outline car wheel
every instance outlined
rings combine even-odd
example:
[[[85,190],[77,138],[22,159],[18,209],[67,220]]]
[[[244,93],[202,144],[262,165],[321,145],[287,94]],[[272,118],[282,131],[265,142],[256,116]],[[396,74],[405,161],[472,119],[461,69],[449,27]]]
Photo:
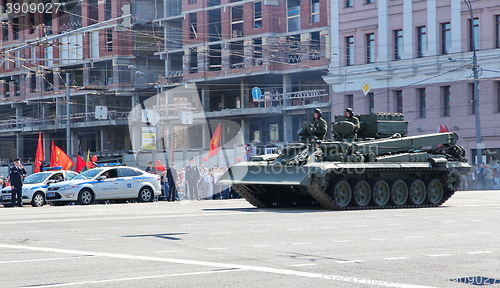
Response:
[[[81,205],[88,205],[92,203],[94,199],[94,197],[93,192],[89,189],[82,189],[78,195],[78,203]]]
[[[31,204],[33,207],[41,207],[43,206],[45,202],[45,198],[43,193],[41,192],[37,192],[33,195],[32,199]]]
[[[149,187],[144,187],[140,189],[138,196],[138,201],[141,202],[152,202],[154,199],[154,194],[153,190]]]

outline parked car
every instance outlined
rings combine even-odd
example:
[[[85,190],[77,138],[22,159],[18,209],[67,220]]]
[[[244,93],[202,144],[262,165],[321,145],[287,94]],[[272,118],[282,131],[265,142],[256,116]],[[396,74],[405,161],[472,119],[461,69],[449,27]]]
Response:
[[[78,173],[72,171],[57,170],[53,171],[45,171],[32,174],[26,177],[23,182],[22,195],[22,200],[23,204],[30,204],[34,207],[42,207],[46,202],[46,191],[49,186],[58,182],[74,178]],[[11,187],[7,186],[1,190],[0,199],[0,204],[8,207],[11,206]]]
[[[82,205],[88,205],[95,201],[108,200],[121,200],[136,199],[140,202],[148,202],[152,201],[161,194],[160,179],[158,175],[148,173],[140,169],[126,166],[115,166],[90,169],[80,174],[71,180],[51,185],[48,190],[47,195],[47,201],[58,205],[71,202],[76,202]]]

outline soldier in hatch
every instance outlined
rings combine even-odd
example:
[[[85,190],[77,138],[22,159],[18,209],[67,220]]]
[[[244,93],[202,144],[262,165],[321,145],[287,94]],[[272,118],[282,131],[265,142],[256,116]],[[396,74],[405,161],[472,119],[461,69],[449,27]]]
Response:
[[[360,123],[358,118],[354,116],[352,108],[346,108],[345,113],[346,119],[344,120],[354,124],[354,131],[353,135],[350,136],[353,138],[357,138],[357,133],[360,128]]]
[[[313,133],[318,139],[319,140],[324,140],[324,138],[327,132],[327,128],[328,126],[326,121],[322,117],[322,113],[320,109],[315,109],[313,115],[314,119],[312,125],[314,127],[314,131]]]

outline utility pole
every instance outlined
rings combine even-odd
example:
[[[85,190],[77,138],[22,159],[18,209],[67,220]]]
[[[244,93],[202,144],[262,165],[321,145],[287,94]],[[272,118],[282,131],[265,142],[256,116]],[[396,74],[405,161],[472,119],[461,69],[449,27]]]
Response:
[[[66,152],[68,155],[72,155],[71,148],[71,144],[70,119],[70,73],[66,73],[66,111],[67,115],[66,120],[66,148]]]
[[[474,21],[473,11],[472,6],[469,0],[464,0],[465,4],[466,4],[469,11],[471,20],[470,19],[471,39],[471,47],[473,51],[472,62],[472,66],[474,80],[473,85],[473,96],[475,117],[476,137],[476,151],[477,163],[478,165],[482,164],[482,149],[484,148],[484,144],[482,143],[480,119],[479,91],[478,72],[478,68],[476,50],[475,40]]]

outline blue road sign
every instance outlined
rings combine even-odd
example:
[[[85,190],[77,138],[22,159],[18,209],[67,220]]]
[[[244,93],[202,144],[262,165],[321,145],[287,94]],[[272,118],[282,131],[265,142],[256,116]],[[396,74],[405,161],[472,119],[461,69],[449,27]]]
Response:
[[[252,90],[252,96],[254,100],[257,100],[261,99],[262,95],[262,92],[260,88],[256,87],[255,86]]]

